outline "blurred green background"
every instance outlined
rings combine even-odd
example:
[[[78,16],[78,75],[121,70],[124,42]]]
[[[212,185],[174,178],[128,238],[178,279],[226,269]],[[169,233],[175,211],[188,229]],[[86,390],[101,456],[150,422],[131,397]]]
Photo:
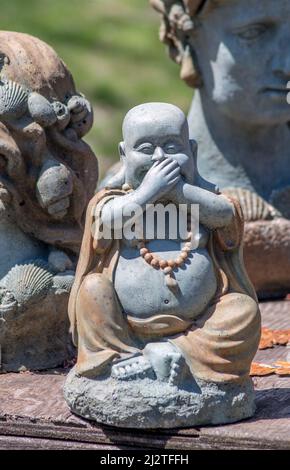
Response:
[[[93,104],[95,112],[95,126],[86,139],[92,146],[99,159],[101,174],[118,158],[117,145],[121,138],[121,125],[124,114],[134,105],[148,101],[166,101],[174,103],[186,111],[193,92],[183,84],[179,78],[179,67],[168,59],[164,46],[158,40],[159,17],[151,8],[148,0],[1,0],[1,29],[24,32],[37,36],[52,45],[66,63],[73,74],[79,91],[83,92]]]

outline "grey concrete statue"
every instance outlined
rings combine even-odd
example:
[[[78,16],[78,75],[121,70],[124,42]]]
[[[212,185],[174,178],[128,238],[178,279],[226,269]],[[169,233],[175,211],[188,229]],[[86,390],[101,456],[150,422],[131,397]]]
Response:
[[[288,0],[149,0],[162,17],[161,38],[169,47],[170,55],[181,67],[181,77],[187,84],[196,89],[189,115],[190,134],[198,140],[200,154],[198,160],[200,173],[237,198],[241,203],[246,221],[245,242],[245,258],[247,269],[260,297],[282,296],[289,292],[290,284],[290,107],[286,99],[290,86],[290,63],[289,40],[290,4]]]
[[[76,275],[69,302],[69,312],[73,339],[78,348],[78,359],[65,384],[65,398],[72,411],[84,417],[115,426],[146,428],[162,428],[232,422],[251,416],[254,411],[254,393],[249,371],[260,338],[260,315],[254,290],[245,271],[242,258],[243,219],[239,204],[233,199],[220,194],[215,186],[201,178],[196,167],[196,142],[189,139],[188,123],[182,111],[172,105],[161,103],[150,103],[135,107],[126,115],[123,126],[123,141],[118,146],[124,169],[116,178],[114,188],[102,190],[95,195],[88,207],[85,230]],[[185,238],[178,233],[172,237],[170,221],[150,219],[150,210],[157,205],[170,206],[178,221],[182,211],[187,217]],[[191,229],[191,208],[198,203],[200,223],[196,232]],[[135,236],[126,235],[129,223],[135,227]],[[139,209],[139,218],[130,219],[132,208]],[[149,218],[151,222],[152,236],[147,233]],[[105,227],[111,227],[107,237],[103,236]]]
[[[40,40],[24,34],[1,31],[0,36],[0,326],[1,370],[8,371],[54,367],[71,357],[73,350],[68,333],[67,305],[83,231],[84,211],[89,200],[94,193],[98,174],[96,158],[88,146],[80,139],[91,129],[93,113],[87,100],[76,92],[73,80],[65,65],[51,48]]]

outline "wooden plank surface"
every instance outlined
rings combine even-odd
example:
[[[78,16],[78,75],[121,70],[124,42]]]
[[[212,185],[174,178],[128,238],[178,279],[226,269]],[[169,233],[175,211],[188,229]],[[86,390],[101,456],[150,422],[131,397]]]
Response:
[[[28,438],[8,435],[4,436],[0,436],[0,450],[68,450],[132,450],[132,448],[115,446],[102,445],[60,440],[56,439],[44,439],[32,437]]]
[[[256,392],[257,412],[252,419],[230,425],[166,431],[143,431],[113,428],[88,422],[72,414],[67,407],[62,395],[62,388],[67,370],[54,370],[47,372],[38,373],[4,374],[0,375],[0,449],[14,448],[37,449],[127,449],[131,448],[142,449],[290,449],[290,377],[282,377],[274,376],[254,378]],[[290,301],[270,302],[261,304],[261,308],[264,325],[276,329],[290,328]],[[260,362],[274,363],[277,359],[286,359],[287,347],[276,347],[263,351],[258,351],[256,359]]]

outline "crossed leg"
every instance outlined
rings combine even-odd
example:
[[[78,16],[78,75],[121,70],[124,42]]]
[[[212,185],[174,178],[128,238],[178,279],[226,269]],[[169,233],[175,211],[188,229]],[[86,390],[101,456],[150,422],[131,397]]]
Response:
[[[78,357],[76,367],[78,374],[90,377],[98,375],[104,367],[116,357],[128,357],[140,352],[133,339],[127,322],[118,302],[112,282],[107,277],[102,274],[88,274],[84,280],[79,291],[76,304],[76,313],[78,333]]]

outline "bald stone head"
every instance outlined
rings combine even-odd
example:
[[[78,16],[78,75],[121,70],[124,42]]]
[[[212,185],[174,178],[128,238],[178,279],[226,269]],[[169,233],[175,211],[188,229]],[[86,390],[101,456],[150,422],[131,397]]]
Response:
[[[185,114],[177,107],[173,105],[164,103],[147,103],[135,107],[129,111],[125,117],[123,124],[123,142],[120,143],[120,154],[125,166],[126,183],[130,184],[134,188],[139,186],[146,173],[155,161],[159,159],[168,158],[175,159],[179,164],[181,168],[181,174],[187,180],[192,182],[193,178],[196,149],[196,143],[189,140],[189,136],[188,123]]]

